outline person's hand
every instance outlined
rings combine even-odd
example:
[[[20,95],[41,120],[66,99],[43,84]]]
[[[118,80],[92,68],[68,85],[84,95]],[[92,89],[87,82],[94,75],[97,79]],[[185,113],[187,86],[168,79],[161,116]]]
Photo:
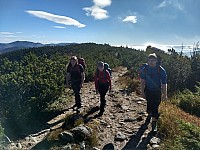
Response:
[[[161,100],[162,99],[164,101],[168,99],[166,98],[168,98],[166,94],[162,94]]]
[[[71,86],[68,84],[66,84],[65,87],[68,88]]]
[[[99,94],[99,92],[100,91],[96,90],[96,94]]]
[[[141,96],[142,98],[146,99],[145,93],[143,92],[142,91]]]
[[[83,83],[81,83],[80,86],[81,89],[83,87]]]

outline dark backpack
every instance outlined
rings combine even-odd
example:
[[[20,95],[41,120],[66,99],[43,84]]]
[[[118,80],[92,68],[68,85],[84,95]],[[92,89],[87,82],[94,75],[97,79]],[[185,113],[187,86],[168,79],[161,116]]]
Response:
[[[110,68],[108,63],[104,63],[104,68],[106,71],[107,69],[110,74],[110,77],[112,73],[112,69]]]
[[[86,64],[84,58],[78,58],[78,63],[82,65],[84,70],[86,69]]]

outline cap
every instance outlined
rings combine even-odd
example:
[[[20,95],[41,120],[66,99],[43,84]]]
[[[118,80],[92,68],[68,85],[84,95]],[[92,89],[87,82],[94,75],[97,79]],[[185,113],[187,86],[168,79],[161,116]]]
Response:
[[[77,60],[77,57],[76,56],[72,56],[71,59],[72,60]]]
[[[148,55],[148,59],[157,59],[157,57],[155,53],[150,54]]]

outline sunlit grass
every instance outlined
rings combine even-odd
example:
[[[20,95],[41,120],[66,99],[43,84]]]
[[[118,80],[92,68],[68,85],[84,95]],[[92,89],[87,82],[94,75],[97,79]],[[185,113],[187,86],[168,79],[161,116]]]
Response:
[[[196,117],[197,116],[192,116],[188,113],[185,112],[176,106],[172,104],[169,102],[164,102],[163,104],[162,102],[160,108],[161,116],[159,120],[159,131],[163,136],[165,149],[189,149],[192,147],[196,149],[200,149],[200,139],[200,118]]]

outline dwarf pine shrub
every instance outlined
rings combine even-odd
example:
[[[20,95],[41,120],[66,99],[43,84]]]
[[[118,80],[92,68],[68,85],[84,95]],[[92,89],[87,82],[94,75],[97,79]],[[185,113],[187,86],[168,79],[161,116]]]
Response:
[[[4,130],[1,125],[1,122],[0,124],[0,144],[1,142],[3,137],[4,131]]]
[[[177,106],[179,107],[186,112],[191,114],[192,115],[196,115],[194,116],[200,117],[200,93],[199,95],[200,91],[200,87],[197,86],[196,89],[197,89],[195,93],[192,92],[188,90],[183,91],[185,92],[180,93],[176,96],[175,101],[177,102]]]

